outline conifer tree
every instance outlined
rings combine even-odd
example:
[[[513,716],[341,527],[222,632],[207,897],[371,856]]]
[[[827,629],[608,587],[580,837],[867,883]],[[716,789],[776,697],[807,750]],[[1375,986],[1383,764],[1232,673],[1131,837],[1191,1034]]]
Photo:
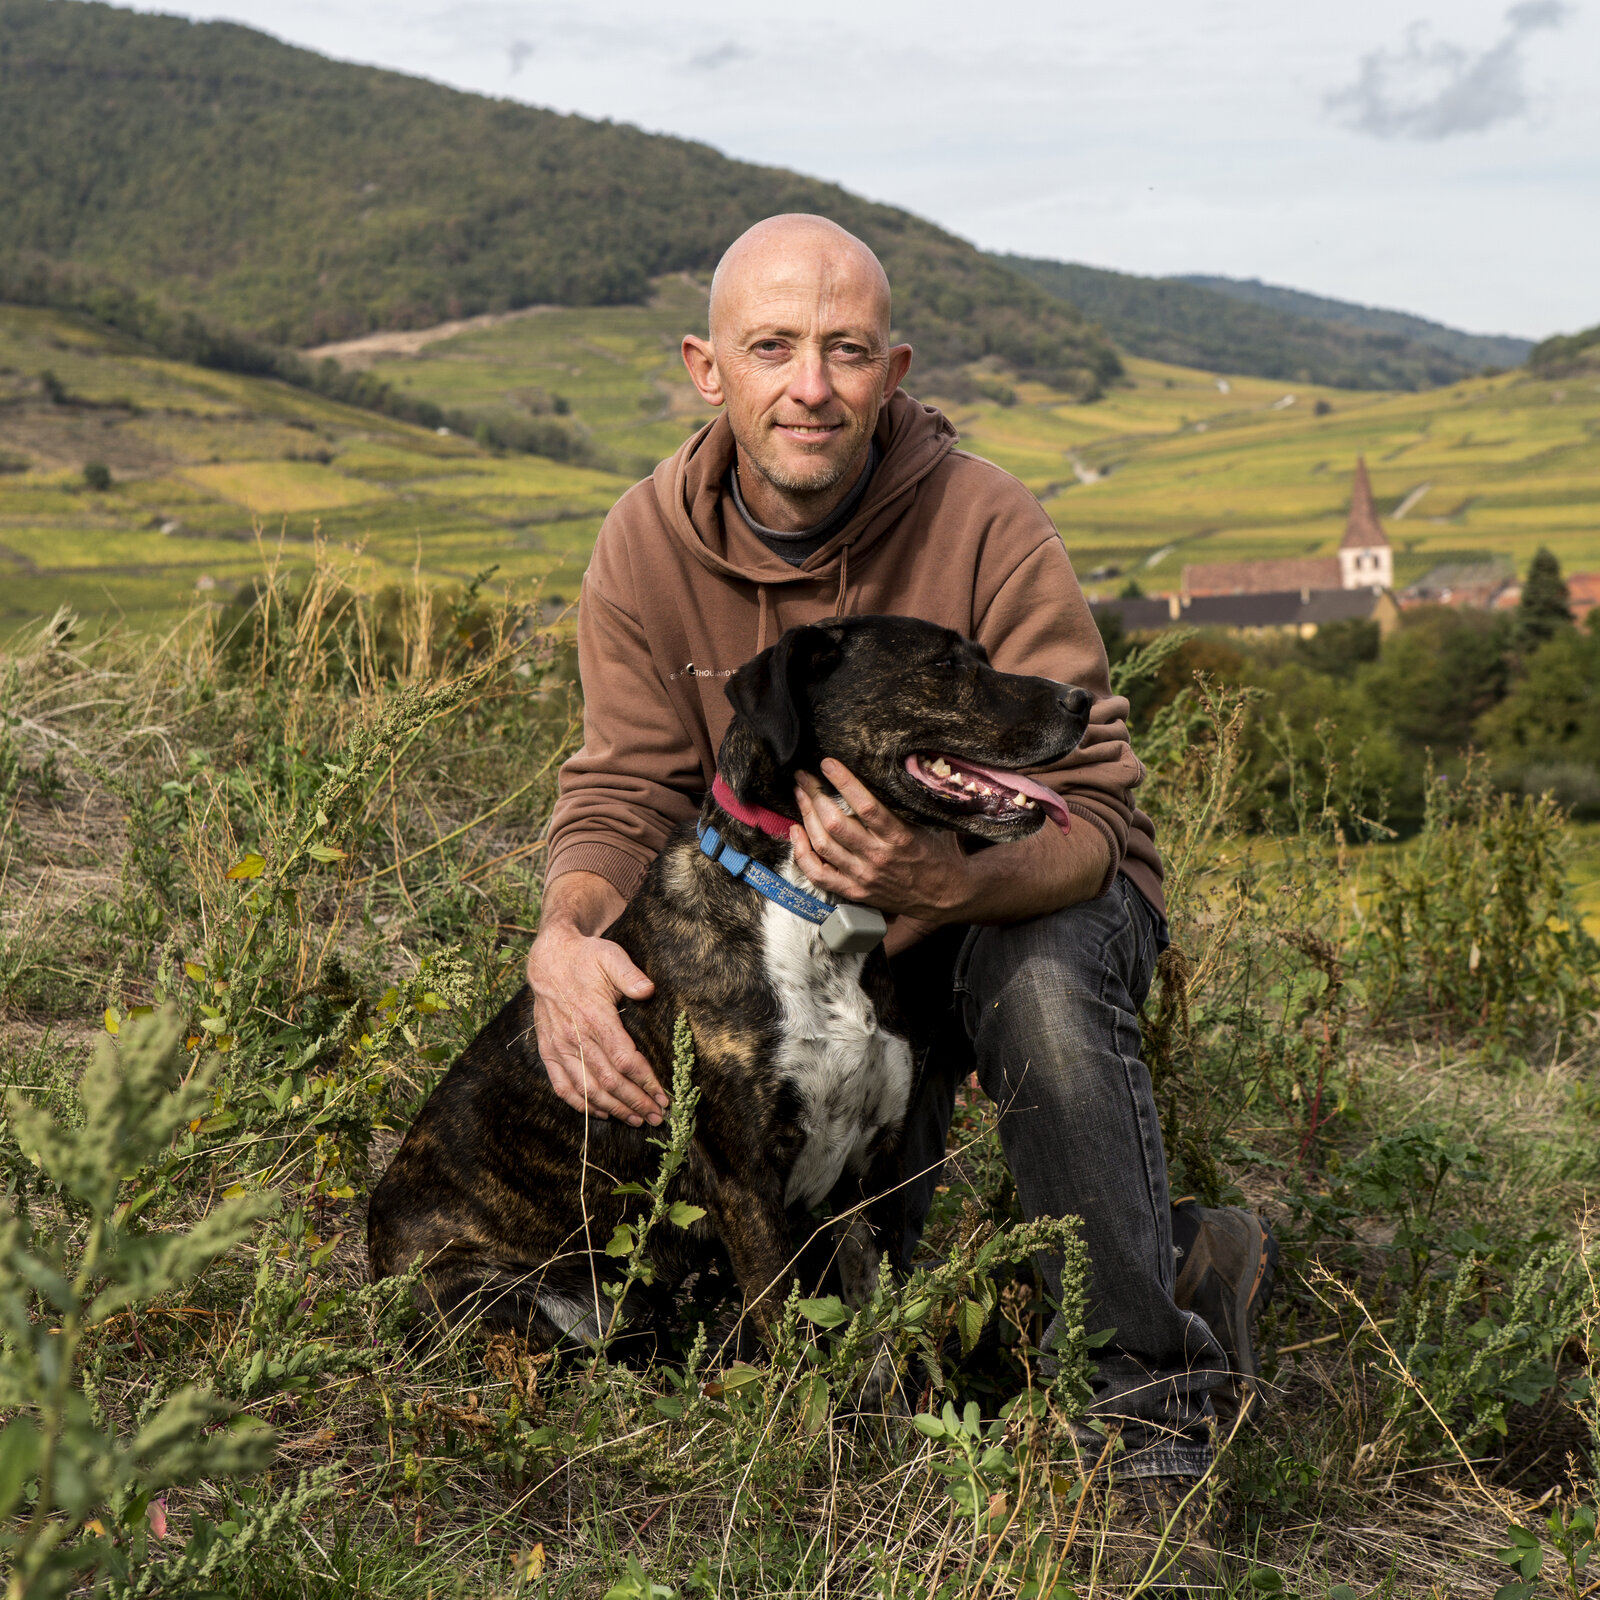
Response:
[[[1568,587],[1562,575],[1558,559],[1547,547],[1541,547],[1533,557],[1518,607],[1518,627],[1523,640],[1532,647],[1549,639],[1562,627],[1572,624]]]

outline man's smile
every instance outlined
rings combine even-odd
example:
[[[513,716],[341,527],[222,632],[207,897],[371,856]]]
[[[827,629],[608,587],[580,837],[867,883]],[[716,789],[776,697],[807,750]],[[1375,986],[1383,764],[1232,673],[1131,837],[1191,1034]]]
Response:
[[[774,422],[773,427],[775,431],[801,442],[819,442],[836,436],[843,429],[844,423],[818,424]]]

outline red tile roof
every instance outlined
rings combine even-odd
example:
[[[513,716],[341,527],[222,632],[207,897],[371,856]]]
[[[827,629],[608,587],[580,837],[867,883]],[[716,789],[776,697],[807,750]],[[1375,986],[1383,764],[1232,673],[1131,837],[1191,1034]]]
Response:
[[[1267,593],[1306,589],[1340,589],[1343,583],[1338,557],[1330,556],[1264,560],[1184,566],[1181,592],[1186,596],[1212,596]]]

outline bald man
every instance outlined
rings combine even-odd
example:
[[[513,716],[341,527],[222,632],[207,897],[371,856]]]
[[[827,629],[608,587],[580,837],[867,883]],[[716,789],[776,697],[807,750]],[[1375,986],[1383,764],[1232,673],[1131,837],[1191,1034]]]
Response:
[[[1122,1473],[1161,1495],[1206,1471],[1215,1396],[1237,1405],[1257,1373],[1248,1324],[1270,1282],[1270,1236],[1249,1213],[1170,1208],[1162,1143],[1136,1021],[1166,929],[1154,829],[1131,798],[1144,773],[1127,740],[1127,702],[1111,692],[1104,649],[1057,532],[1031,493],[1004,471],[960,451],[948,420],[902,392],[913,352],[890,342],[890,286],[875,255],[823,217],[782,216],[754,226],[728,249],[713,278],[707,338],[685,337],[682,356],[699,393],[722,413],[620,500],[602,527],[584,584],[577,632],[585,705],[584,746],[562,769],[540,931],[528,960],[541,1052],[555,1088],[577,1112],[658,1124],[668,1097],[617,1018],[617,1001],[651,994],[651,980],[603,936],[672,830],[697,816],[731,712],[722,690],[731,672],[790,627],[852,613],[914,614],[979,640],[999,670],[1039,674],[1086,688],[1096,701],[1085,742],[1048,781],[1064,796],[1075,826],[971,852],[952,834],[915,830],[884,814],[837,762],[799,779],[790,830],[798,866],[819,889],[885,912],[888,952],[907,1015],[931,1025],[907,1131],[911,1254],[929,1210],[959,1079],[974,1070],[1002,1111],[1001,1140],[1028,1214],[1081,1215],[1094,1268],[1088,1326],[1117,1330],[1100,1363],[1095,1410],[1123,1431]]]

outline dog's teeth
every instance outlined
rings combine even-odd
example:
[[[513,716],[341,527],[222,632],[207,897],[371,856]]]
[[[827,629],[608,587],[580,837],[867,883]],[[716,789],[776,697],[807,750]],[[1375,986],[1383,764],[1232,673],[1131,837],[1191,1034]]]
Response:
[[[1019,792],[1013,797],[1016,803],[1025,808],[1031,808],[1032,803],[1023,793]]]
[[[951,769],[948,762],[940,756],[932,762],[930,769],[933,774],[942,778],[950,777]]]

